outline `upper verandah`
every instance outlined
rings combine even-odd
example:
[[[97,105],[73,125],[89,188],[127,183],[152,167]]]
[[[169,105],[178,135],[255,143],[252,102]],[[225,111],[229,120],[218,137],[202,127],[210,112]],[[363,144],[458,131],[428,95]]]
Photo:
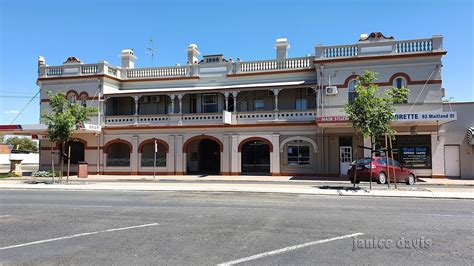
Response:
[[[312,71],[317,64],[346,61],[374,59],[396,57],[408,57],[423,54],[442,55],[446,53],[443,49],[443,38],[440,34],[424,39],[407,40],[397,41],[392,37],[387,37],[378,31],[370,34],[362,34],[358,42],[351,45],[337,45],[333,46],[315,45],[315,54],[304,57],[288,58],[288,50],[290,46],[286,38],[277,39],[275,47],[276,51],[276,59],[247,61],[229,59],[225,59],[223,55],[212,55],[204,56],[200,59],[197,45],[192,44],[187,47],[187,63],[183,65],[164,67],[135,68],[134,63],[136,59],[133,50],[127,49],[121,52],[121,67],[113,66],[105,61],[93,64],[85,64],[75,57],[68,58],[61,66],[47,66],[44,57],[39,56],[38,63],[39,80],[58,78],[65,78],[99,76],[106,76],[121,81],[171,80],[176,79],[195,79],[217,75],[225,77],[235,77],[251,75],[288,73]]]

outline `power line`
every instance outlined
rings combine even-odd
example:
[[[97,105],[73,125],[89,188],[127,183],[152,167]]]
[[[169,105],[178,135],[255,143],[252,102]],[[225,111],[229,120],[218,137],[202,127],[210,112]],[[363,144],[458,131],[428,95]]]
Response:
[[[15,122],[15,121],[22,113],[31,102],[38,96],[41,91],[42,90],[38,90],[38,91],[28,102],[22,109],[15,117],[11,122],[10,124],[14,124],[12,123]]]

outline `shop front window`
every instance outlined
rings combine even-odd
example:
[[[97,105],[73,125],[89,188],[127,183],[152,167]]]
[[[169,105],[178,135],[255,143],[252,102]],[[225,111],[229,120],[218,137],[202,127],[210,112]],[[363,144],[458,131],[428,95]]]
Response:
[[[431,144],[431,135],[397,135],[392,143],[394,155],[395,160],[401,163],[405,167],[412,169],[431,169],[432,165]],[[379,143],[384,143],[384,140],[380,140]],[[378,146],[378,148],[382,148],[382,146]]]
[[[291,144],[287,146],[288,164],[290,166],[300,166],[309,165],[310,163],[310,149],[309,145],[299,144]]]

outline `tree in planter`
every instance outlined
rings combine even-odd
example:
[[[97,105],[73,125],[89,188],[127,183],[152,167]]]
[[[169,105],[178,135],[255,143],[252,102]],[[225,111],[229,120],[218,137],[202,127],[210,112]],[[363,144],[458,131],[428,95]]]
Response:
[[[375,141],[380,139],[386,135],[393,138],[395,131],[391,126],[391,122],[394,118],[395,104],[402,103],[407,99],[408,91],[406,88],[391,88],[380,94],[378,86],[375,83],[377,73],[366,70],[362,76],[358,77],[358,81],[355,87],[357,95],[354,100],[345,105],[344,109],[353,125],[356,131],[361,132],[364,137],[370,137],[371,158],[374,150]],[[370,169],[370,188],[372,188],[372,169]]]
[[[42,115],[43,120],[48,127],[47,132],[47,137],[53,143],[60,143],[62,148],[60,159],[61,157],[60,178],[61,180],[64,168],[64,163],[63,158],[65,151],[64,151],[66,142],[73,140],[73,134],[75,130],[79,129],[83,123],[90,121],[90,118],[98,112],[98,108],[94,107],[84,106],[74,103],[69,103],[64,94],[60,92],[55,94],[48,91],[50,112]],[[54,170],[54,162],[52,166]],[[53,180],[54,182],[54,175]]]

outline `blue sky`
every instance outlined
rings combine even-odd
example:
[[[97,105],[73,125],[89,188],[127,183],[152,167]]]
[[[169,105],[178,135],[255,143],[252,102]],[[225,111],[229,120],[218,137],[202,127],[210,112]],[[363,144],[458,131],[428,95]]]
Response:
[[[443,85],[447,90],[447,95],[457,101],[474,101],[473,70],[473,5],[471,0],[427,1],[404,0],[390,1],[255,1],[99,1],[49,1],[0,0],[0,124],[8,124],[37,91],[37,56],[44,55],[48,65],[59,65],[69,56],[79,57],[83,62],[92,63],[104,60],[119,66],[119,54],[122,49],[133,48],[138,58],[137,67],[147,67],[151,65],[150,56],[145,53],[150,36],[155,38],[155,66],[182,64],[186,62],[185,50],[188,44],[196,43],[203,54],[223,53],[228,59],[240,57],[244,60],[269,59],[274,57],[274,42],[277,37],[287,37],[291,44],[290,57],[304,56],[314,52],[314,44],[348,44],[356,42],[360,34],[380,31],[397,39],[425,38],[437,34],[444,34],[444,47],[449,52],[443,60]],[[15,123],[37,123],[39,119],[39,100],[35,99],[25,110]]]

